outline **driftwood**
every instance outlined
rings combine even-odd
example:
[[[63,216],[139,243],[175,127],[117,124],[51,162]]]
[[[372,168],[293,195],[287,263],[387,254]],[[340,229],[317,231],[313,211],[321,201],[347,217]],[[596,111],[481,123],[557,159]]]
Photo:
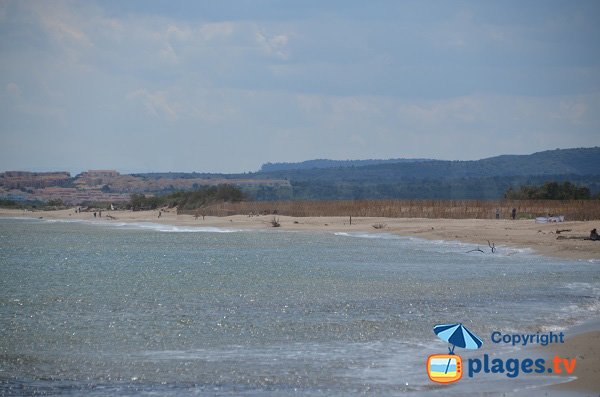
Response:
[[[573,230],[571,229],[557,229],[555,233],[558,234],[562,233],[563,232],[570,232]]]
[[[485,252],[479,248],[471,250],[470,250],[465,253],[475,252],[475,251],[483,253]]]
[[[487,241],[492,253],[495,253],[497,249],[496,248],[494,243],[489,241],[490,240],[485,240]],[[478,246],[478,248],[467,251],[466,253],[477,252],[485,253],[483,252],[485,251],[481,250]]]
[[[557,236],[556,239],[559,240],[590,240],[590,238],[589,237],[581,236]]]

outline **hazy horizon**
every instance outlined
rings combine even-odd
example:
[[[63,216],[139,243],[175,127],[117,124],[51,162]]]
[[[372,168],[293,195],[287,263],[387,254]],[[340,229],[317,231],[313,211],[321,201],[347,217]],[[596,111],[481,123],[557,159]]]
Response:
[[[340,159],[322,158],[308,159],[297,161],[266,161],[254,170],[244,170],[236,172],[211,171],[199,170],[125,170],[112,167],[98,168],[87,168],[78,170],[58,169],[28,169],[24,168],[20,169],[0,169],[0,172],[15,171],[40,172],[68,172],[73,176],[86,171],[95,170],[114,170],[122,174],[149,173],[166,173],[170,172],[177,173],[201,173],[224,174],[238,174],[259,172],[262,165],[269,163],[300,163],[308,161],[319,160],[347,161],[374,160],[382,160],[409,159],[407,158],[391,157],[393,158],[364,158],[360,159],[352,158]],[[475,161],[495,157],[507,155],[529,155],[537,152],[519,154],[517,153],[504,153],[493,156],[476,159],[471,159]],[[433,158],[425,160],[440,161],[470,161],[472,160],[454,159],[446,159]],[[579,149],[584,147],[574,148],[557,148],[542,150],[540,152],[555,150]],[[423,159],[425,158],[415,157],[413,159]]]
[[[0,170],[65,170],[74,173],[89,169],[116,169],[126,173],[159,171],[236,173],[254,171],[267,162],[296,162],[313,159],[423,158],[473,160],[505,154],[525,154],[557,148],[600,146],[600,3],[593,1],[476,2],[381,1],[374,4],[350,1],[281,3],[270,0],[205,2],[169,1],[5,1],[0,2]]]

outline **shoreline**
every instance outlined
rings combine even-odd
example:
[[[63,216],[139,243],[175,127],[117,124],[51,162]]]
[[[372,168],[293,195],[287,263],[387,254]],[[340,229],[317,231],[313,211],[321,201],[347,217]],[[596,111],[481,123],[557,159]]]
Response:
[[[99,223],[149,223],[179,227],[212,228],[246,230],[271,230],[380,233],[385,233],[431,240],[461,241],[479,245],[485,252],[489,252],[487,240],[493,241],[499,250],[504,246],[533,249],[536,254],[574,260],[600,260],[600,242],[570,239],[556,240],[558,235],[575,236],[584,236],[599,225],[599,221],[553,223],[549,224],[538,224],[529,220],[426,219],[420,218],[352,218],[352,226],[347,217],[310,217],[302,218],[274,215],[250,216],[238,215],[223,217],[208,217],[195,219],[193,215],[177,215],[175,210],[163,211],[159,219],[159,211],[102,211],[102,217],[94,217],[92,212],[75,213],[74,209],[51,211],[32,211],[0,209],[0,217],[80,221]],[[551,395],[565,393],[576,395],[588,395],[600,391],[600,318],[571,328],[564,344],[536,348],[536,352],[547,357],[559,356],[578,359],[573,375],[578,378],[567,382],[549,385],[541,389]],[[274,217],[282,225],[278,228],[273,228],[271,223]],[[379,230],[372,227],[378,224],[386,225]],[[570,229],[557,235],[556,231]]]
[[[562,358],[576,359],[576,365],[572,374],[562,376],[567,377],[575,377],[575,379],[560,383],[550,385],[543,388],[552,394],[573,393],[584,396],[596,396],[600,391],[600,325],[599,320],[595,319],[574,327],[567,331],[564,343],[560,344],[550,344],[546,346],[538,346],[534,349],[547,359],[551,359],[555,356],[559,356]]]
[[[257,216],[237,215],[218,217],[209,216],[196,218],[192,215],[177,215],[175,208],[162,212],[159,219],[159,210],[141,211],[102,211],[102,217],[94,218],[92,211],[76,213],[74,209],[47,211],[35,211],[15,209],[0,209],[0,217],[15,217],[112,222],[149,222],[174,226],[226,228],[235,229],[271,229],[278,230],[387,233],[407,237],[415,237],[432,240],[461,241],[477,245],[487,253],[489,249],[488,241],[494,244],[500,250],[502,245],[514,248],[528,248],[541,255],[572,260],[600,260],[600,241],[583,240],[595,228],[600,228],[600,221],[571,221],[556,223],[539,224],[532,220],[451,219],[353,217],[351,226],[349,217],[294,217],[275,215],[261,215]],[[282,226],[273,229],[271,222],[275,217]],[[383,225],[382,229],[375,229],[372,225]]]

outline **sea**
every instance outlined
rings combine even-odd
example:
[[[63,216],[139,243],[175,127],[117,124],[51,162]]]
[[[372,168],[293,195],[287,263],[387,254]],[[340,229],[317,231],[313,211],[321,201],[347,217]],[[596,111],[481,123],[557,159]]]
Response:
[[[426,362],[428,355],[448,352],[449,344],[437,337],[432,328],[437,324],[461,323],[484,341],[480,351],[455,350],[467,357],[514,354],[518,347],[490,342],[494,330],[504,334],[561,332],[597,317],[600,312],[600,261],[591,260],[567,260],[538,256],[531,250],[499,246],[493,254],[484,240],[480,246],[453,241],[431,241],[378,232],[299,232],[282,229],[246,230],[175,226],[143,222],[133,223],[0,218],[0,395],[183,395],[248,396],[463,395],[474,392],[487,395],[528,395],[545,385],[566,381],[567,377],[525,375],[511,379],[501,374],[462,379],[451,385],[436,384],[427,377]]]

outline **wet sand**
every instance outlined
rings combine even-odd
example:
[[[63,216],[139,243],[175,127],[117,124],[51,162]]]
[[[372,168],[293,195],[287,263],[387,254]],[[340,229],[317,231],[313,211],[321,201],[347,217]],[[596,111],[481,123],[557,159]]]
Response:
[[[498,246],[508,246],[520,248],[530,248],[542,255],[569,259],[582,260],[600,259],[600,241],[583,240],[593,228],[600,229],[600,221],[570,222],[539,224],[532,220],[506,220],[387,218],[352,218],[352,225],[348,217],[293,217],[273,215],[253,216],[237,215],[225,217],[209,217],[196,219],[191,215],[177,215],[175,210],[164,211],[158,219],[159,211],[102,211],[102,217],[94,218],[91,212],[75,213],[74,209],[54,211],[31,211],[0,209],[0,216],[12,216],[41,217],[48,219],[81,219],[111,222],[118,221],[152,222],[181,226],[198,226],[228,228],[246,228],[253,229],[272,228],[271,222],[275,217],[281,225],[282,230],[330,231],[384,233],[391,233],[434,240],[456,240],[477,244],[483,251],[489,251],[488,240]],[[382,225],[382,229],[375,229],[372,225]]]
[[[567,336],[564,344],[553,345],[549,345],[540,349],[550,356],[558,355],[563,358],[573,358],[577,359],[575,368],[571,376],[578,377],[575,380],[557,385],[551,386],[549,390],[560,391],[581,391],[583,395],[596,396],[600,393],[600,330],[597,330],[571,336]]]

